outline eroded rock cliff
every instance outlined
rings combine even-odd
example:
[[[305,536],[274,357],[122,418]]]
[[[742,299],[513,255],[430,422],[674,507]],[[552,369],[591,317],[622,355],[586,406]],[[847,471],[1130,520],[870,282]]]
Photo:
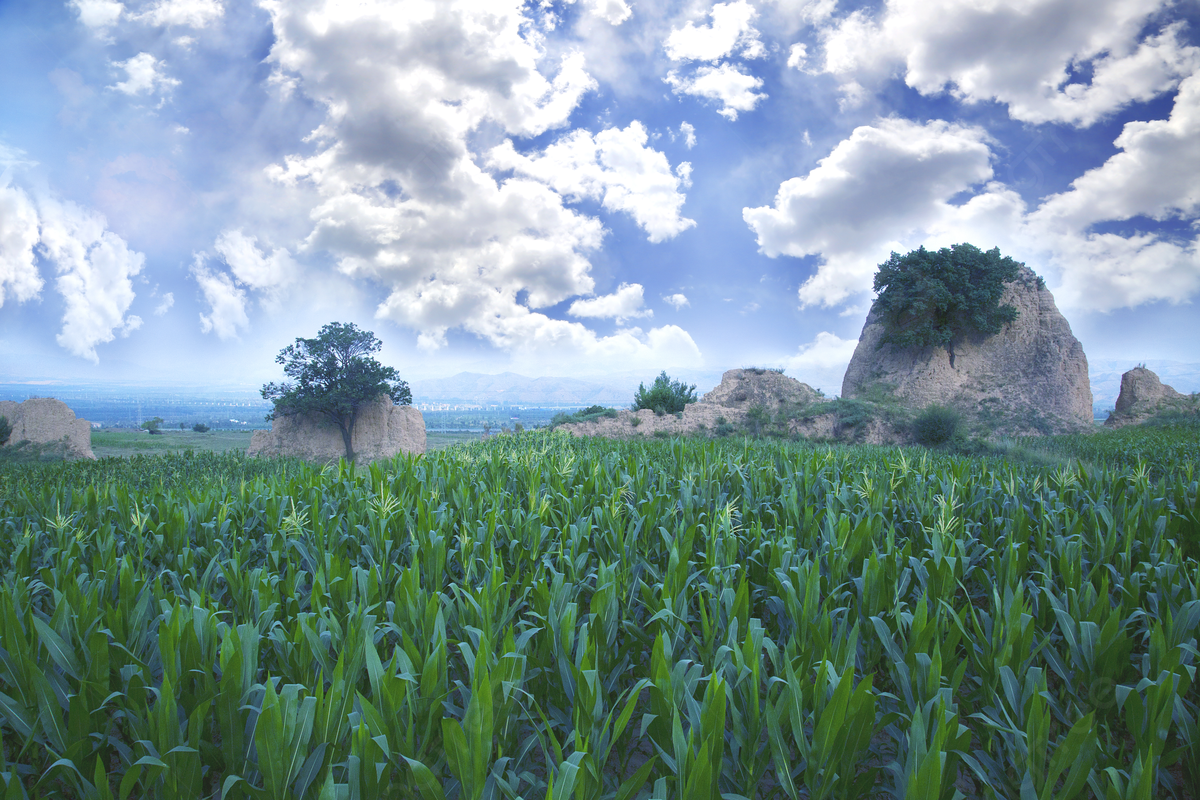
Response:
[[[77,418],[74,412],[62,401],[51,398],[32,398],[20,403],[9,401],[0,401],[0,415],[6,418],[13,429],[7,446],[16,446],[25,441],[35,445],[50,445],[62,447],[64,457],[71,459],[96,459],[91,447],[91,424],[86,420]]]
[[[360,464],[393,457],[400,453],[424,453],[426,448],[425,425],[420,411],[410,406],[396,406],[385,394],[361,408],[353,430],[352,445],[356,462]],[[298,414],[278,417],[273,421],[271,430],[254,432],[247,454],[253,456],[294,456],[308,461],[333,462],[345,456],[345,445],[340,429],[331,421],[319,416]]]

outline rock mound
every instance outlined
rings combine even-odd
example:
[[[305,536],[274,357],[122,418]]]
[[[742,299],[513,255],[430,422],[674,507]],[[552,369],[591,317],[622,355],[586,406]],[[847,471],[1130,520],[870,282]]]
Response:
[[[668,435],[745,433],[752,429],[751,409],[762,408],[768,413],[765,428],[821,438],[836,438],[837,425],[833,414],[814,414],[805,412],[819,407],[824,398],[822,394],[806,384],[775,371],[759,369],[733,369],[725,372],[719,385],[703,396],[698,402],[687,405],[682,413],[657,416],[653,410],[620,410],[615,416],[564,425],[564,429],[577,436],[602,436],[612,438],[628,438],[640,436]]]
[[[420,411],[411,406],[397,406],[384,394],[360,409],[353,433],[352,446],[358,464],[391,458],[400,453],[423,454],[426,448],[425,425]],[[271,431],[254,431],[247,454],[253,456],[290,456],[323,463],[333,462],[345,456],[344,442],[339,427],[322,416],[297,414],[278,417],[273,421]]]
[[[1147,368],[1139,366],[1122,374],[1120,393],[1113,412],[1105,422],[1106,427],[1117,428],[1141,423],[1162,412],[1198,412],[1200,396],[1183,394],[1162,383],[1157,374]]]
[[[1073,432],[1092,427],[1092,400],[1086,355],[1044,284],[1028,267],[1022,267],[1016,279],[1006,285],[1000,303],[1015,306],[1019,317],[995,335],[966,334],[958,337],[948,346],[896,348],[880,344],[885,329],[873,305],[842,384],[843,398],[868,398],[887,392],[906,407],[921,408],[934,403],[954,406],[988,430],[1010,434]]]
[[[39,446],[52,445],[62,447],[64,456],[69,459],[96,459],[90,444],[91,424],[86,420],[77,418],[74,412],[63,402],[52,398],[31,398],[19,404],[13,401],[0,401],[0,415],[7,419],[13,430],[6,446],[14,446],[24,442]]]

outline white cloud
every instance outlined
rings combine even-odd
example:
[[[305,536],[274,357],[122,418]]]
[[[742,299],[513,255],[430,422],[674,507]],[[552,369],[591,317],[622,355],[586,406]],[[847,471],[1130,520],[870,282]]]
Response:
[[[628,212],[648,234],[651,243],[664,241],[695,225],[694,221],[680,216],[680,210],[686,198],[679,190],[687,186],[690,164],[677,175],[673,174],[664,153],[645,147],[649,136],[639,121],[633,121],[625,130],[610,128],[595,135],[583,130],[576,130],[548,147],[542,153],[526,156],[517,153],[511,142],[507,141],[489,154],[489,163],[502,170],[511,170],[546,183],[558,193],[572,200],[587,198],[600,200],[607,210]]]
[[[66,308],[63,319],[63,327],[57,338],[58,343],[73,354],[98,362],[95,346],[112,340],[117,335],[125,335],[141,326],[140,317],[126,314],[135,296],[131,279],[143,269],[144,255],[130,249],[121,237],[108,230],[104,216],[67,202],[44,199],[39,202],[41,230],[41,246],[47,258],[55,263],[57,272],[56,288],[64,299]]]
[[[718,101],[723,105],[718,113],[732,121],[737,119],[738,113],[752,111],[760,101],[769,97],[765,94],[754,91],[762,86],[763,81],[730,64],[722,64],[716,67],[704,66],[697,69],[692,77],[681,77],[677,71],[670,71],[664,81],[670,85],[674,93],[692,95]]]
[[[203,28],[221,18],[224,12],[223,4],[218,0],[159,0],[134,18],[158,26],[173,26],[184,25],[196,28]]]
[[[817,272],[800,287],[801,305],[821,304],[829,307],[870,289],[877,264],[888,258],[888,252],[946,237],[959,241],[980,242],[979,236],[993,237],[1001,231],[1004,219],[1018,218],[1023,206],[1019,198],[999,185],[987,184],[983,192],[959,207],[948,202],[952,197],[992,178],[987,134],[983,130],[935,120],[924,125],[898,119],[882,119],[869,126],[858,127],[806,176],[782,182],[773,207],[743,208],[743,218],[757,236],[760,251],[771,257],[822,255],[824,259]],[[953,238],[969,233],[977,238]]]
[[[165,63],[148,53],[143,52],[125,61],[113,62],[113,66],[125,70],[126,79],[108,87],[128,95],[151,94],[159,91],[168,92],[180,84],[178,80],[168,77],[160,70]]]
[[[228,265],[237,281],[253,289],[266,290],[277,288],[289,282],[298,269],[289,252],[283,248],[276,248],[268,255],[261,254],[257,245],[257,238],[245,234],[240,230],[230,230],[222,233],[216,240],[214,248]]]
[[[310,136],[316,154],[290,157],[267,173],[280,184],[316,194],[312,231],[303,248],[330,252],[342,273],[388,292],[375,313],[417,331],[422,349],[441,348],[450,329],[463,329],[508,352],[571,352],[570,359],[606,352],[657,352],[687,337],[687,352],[698,353],[687,334],[666,328],[601,338],[580,323],[556,320],[536,310],[594,291],[587,255],[600,246],[605,231],[599,221],[569,208],[553,185],[600,199],[608,208],[629,212],[653,239],[669,237],[691,223],[678,217],[683,176],[672,173],[663,155],[645,147],[645,132],[639,123],[623,130],[563,137],[563,145],[526,158],[503,137],[528,137],[566,126],[582,95],[596,86],[577,51],[550,58],[542,49],[539,28],[525,15],[535,11],[519,0],[344,5],[317,1],[304,7],[270,4],[276,42],[269,60],[279,69],[277,83],[292,85],[329,109],[324,124]],[[518,173],[501,181],[481,167],[486,159],[472,152],[468,137],[485,128],[490,141],[503,143],[490,151],[494,163],[505,158]],[[549,159],[563,158],[577,170],[568,176],[553,176],[543,169]],[[649,193],[661,207],[652,209],[643,194]]]
[[[744,0],[715,4],[709,13],[712,20],[710,25],[697,26],[690,20],[681,28],[673,28],[663,45],[667,55],[673,61],[706,61],[715,63],[737,51],[742,58],[756,58],[765,55],[765,50],[752,23],[757,13],[754,6]]]
[[[629,19],[632,14],[632,8],[623,0],[585,0],[585,5],[590,13],[603,19],[611,25],[617,26]],[[571,4],[576,0],[566,0]]]
[[[696,145],[697,141],[694,126],[685,121],[680,124],[680,133],[684,138],[685,147],[690,150]]]
[[[8,295],[19,304],[37,297],[43,284],[36,262],[34,250],[40,237],[37,211],[27,195],[18,187],[10,185],[6,176],[0,176],[0,308]]]
[[[174,304],[174,297],[172,292],[167,292],[162,297],[162,299],[158,306],[155,308],[153,313],[157,316],[163,316]]]
[[[209,314],[200,313],[200,326],[203,333],[215,332],[218,337],[223,340],[236,338],[239,330],[249,328],[249,319],[246,313],[246,294],[242,289],[236,286],[232,278],[224,272],[211,270],[207,265],[205,256],[197,253],[191,272],[200,288],[209,307]]]
[[[803,71],[806,67],[808,56],[807,45],[803,43],[797,43],[790,46],[789,55],[786,63],[788,67]]]
[[[1200,68],[1200,49],[1185,44],[1180,37],[1182,22],[1169,25],[1142,39],[1142,32],[1172,0],[1025,0],[1021,3],[965,2],[958,0],[888,0],[877,18],[860,9],[823,27],[824,69],[840,77],[847,87],[860,89],[859,80],[887,78],[898,65],[908,85],[929,96],[948,90],[967,103],[996,101],[1007,105],[1012,118],[1034,123],[1059,122],[1087,126],[1135,102],[1148,100],[1176,86],[1180,79]],[[1090,72],[1090,80],[1078,76]]]
[[[859,341],[842,339],[831,332],[820,332],[812,341],[801,346],[796,354],[785,360],[784,368],[799,380],[823,391],[827,394],[839,394],[843,376]]]
[[[620,324],[630,318],[653,316],[653,311],[644,306],[644,291],[642,285],[622,283],[615,293],[590,299],[584,299],[573,302],[568,311],[570,315],[578,317],[603,318],[613,318]]]
[[[77,12],[82,23],[91,29],[102,32],[116,24],[125,10],[123,3],[112,0],[70,0],[70,4]]]
[[[683,307],[691,305],[687,297],[681,293],[677,293],[668,296],[664,296],[663,300],[677,310],[681,310]]]
[[[1169,119],[1128,122],[1114,143],[1121,151],[1075,180],[1068,191],[1048,197],[1029,219],[1030,232],[1050,250],[1062,274],[1064,303],[1102,310],[1160,300],[1180,302],[1200,292],[1200,236],[1185,240],[1152,233],[1135,233],[1129,236],[1093,233],[1089,228],[1100,222],[1133,220],[1143,217],[1155,220],[1190,219],[1194,229],[1200,210],[1200,189],[1194,176],[1200,173],[1200,76],[1192,76],[1182,83]]]

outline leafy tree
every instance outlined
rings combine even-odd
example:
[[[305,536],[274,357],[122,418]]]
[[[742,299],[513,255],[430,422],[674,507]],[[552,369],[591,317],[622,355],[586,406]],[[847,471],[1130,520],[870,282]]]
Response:
[[[160,428],[164,421],[161,417],[156,417],[153,418],[144,422],[140,427],[146,430],[152,435],[161,433]]]
[[[11,425],[5,416],[0,416],[0,447],[6,444],[11,436],[12,431],[12,427]]]
[[[695,384],[687,385],[679,381],[672,381],[664,370],[655,380],[649,390],[641,383],[632,404],[632,410],[651,409],[658,415],[682,412],[687,404],[696,402]]]
[[[199,433],[204,433],[210,430],[209,426],[203,423],[197,423],[192,426],[192,431]]]
[[[953,357],[952,342],[960,333],[975,332],[987,335],[999,332],[1004,325],[1016,319],[1017,311],[1012,305],[1000,305],[1004,284],[1015,279],[1022,264],[1009,257],[1001,257],[998,247],[986,252],[964,242],[932,252],[921,247],[902,256],[894,252],[880,267],[874,278],[874,288],[878,295],[876,307],[882,315],[885,332],[879,345],[889,344],[898,349],[914,346],[946,346]]]
[[[383,347],[372,332],[359,329],[356,325],[334,322],[322,327],[315,339],[297,338],[294,343],[282,349],[276,359],[291,381],[265,384],[260,392],[263,398],[274,402],[274,409],[265,419],[296,414],[320,415],[337,425],[342,435],[348,460],[353,460],[352,434],[361,408],[384,393],[398,405],[410,405],[412,400],[409,384],[399,379],[396,368],[384,366],[371,356]]]

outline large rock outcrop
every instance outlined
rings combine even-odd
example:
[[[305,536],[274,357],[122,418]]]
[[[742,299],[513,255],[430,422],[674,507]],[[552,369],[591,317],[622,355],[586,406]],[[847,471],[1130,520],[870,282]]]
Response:
[[[1051,293],[1031,270],[1022,266],[1017,278],[1006,286],[1000,303],[1015,306],[1019,317],[994,335],[968,334],[957,337],[950,346],[896,348],[880,344],[885,328],[873,306],[843,381],[842,396],[848,398],[869,397],[889,392],[902,404],[919,409],[931,404],[951,405],[977,420],[981,428],[1009,434],[1070,432],[1092,427],[1093,411],[1087,361],[1082,346],[1057,308]]]
[[[17,446],[24,442],[40,446],[54,446],[62,448],[64,457],[70,459],[96,459],[91,447],[91,424],[86,420],[77,418],[74,412],[62,401],[51,398],[31,398],[21,403],[13,401],[0,401],[0,415],[6,418],[13,429],[6,446]]]
[[[1156,373],[1144,367],[1139,366],[1122,374],[1120,393],[1113,411],[1105,422],[1106,427],[1117,428],[1141,423],[1159,414],[1167,412],[1200,413],[1200,395],[1188,395],[1180,393],[1170,386],[1163,384]]]
[[[426,448],[425,424],[420,411],[411,406],[396,406],[387,395],[380,395],[377,399],[361,407],[354,427],[351,444],[359,464],[393,457],[401,453],[423,454]],[[253,456],[291,456],[318,462],[333,462],[345,456],[344,441],[339,427],[322,416],[298,414],[276,417],[270,430],[254,431],[247,454]]]

